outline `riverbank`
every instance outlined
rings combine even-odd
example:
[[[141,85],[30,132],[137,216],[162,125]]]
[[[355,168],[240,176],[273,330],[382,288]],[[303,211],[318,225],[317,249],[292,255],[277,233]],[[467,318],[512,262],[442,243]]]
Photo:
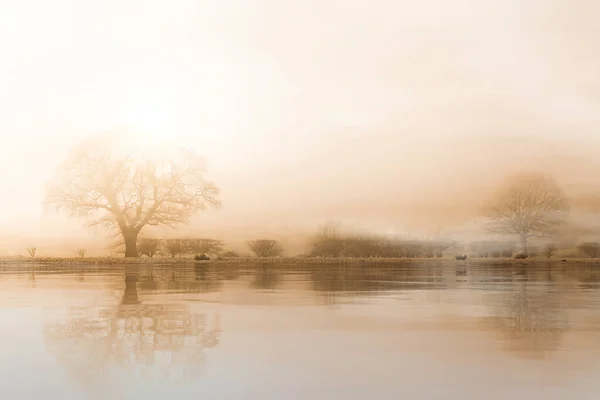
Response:
[[[196,261],[192,258],[187,257],[179,258],[155,258],[141,257],[135,258],[113,257],[92,257],[88,258],[68,257],[37,257],[33,258],[17,257],[12,258],[0,258],[0,265],[30,264],[57,265],[126,265],[130,264],[155,265],[202,264],[226,264],[230,265],[257,264],[284,265],[324,265],[328,264],[361,265],[395,265],[404,264],[437,265],[441,264],[452,265],[480,265],[493,266],[526,265],[571,264],[600,264],[600,259],[584,258],[533,258],[522,260],[518,260],[506,258],[474,258],[463,261],[459,261],[448,258],[331,258],[309,257],[285,257],[265,258],[247,257],[225,258],[218,258],[208,261]]]

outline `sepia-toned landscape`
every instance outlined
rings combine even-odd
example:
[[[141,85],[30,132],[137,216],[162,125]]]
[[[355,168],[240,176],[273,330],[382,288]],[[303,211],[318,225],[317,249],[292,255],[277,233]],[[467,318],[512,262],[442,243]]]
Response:
[[[23,0],[0,3],[0,373],[0,400],[51,397],[70,399],[248,398],[299,399],[467,399],[494,398],[596,399],[598,361],[600,241],[600,113],[600,50],[597,43],[600,3],[594,1],[392,0],[104,0]]]

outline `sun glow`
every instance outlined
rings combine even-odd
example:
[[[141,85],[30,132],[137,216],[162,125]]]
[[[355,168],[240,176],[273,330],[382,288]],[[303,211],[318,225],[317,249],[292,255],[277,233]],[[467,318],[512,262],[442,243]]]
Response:
[[[172,112],[169,108],[167,102],[155,99],[149,99],[133,109],[125,118],[125,123],[150,144],[154,144],[159,145],[165,142],[174,141],[178,136],[176,123]]]

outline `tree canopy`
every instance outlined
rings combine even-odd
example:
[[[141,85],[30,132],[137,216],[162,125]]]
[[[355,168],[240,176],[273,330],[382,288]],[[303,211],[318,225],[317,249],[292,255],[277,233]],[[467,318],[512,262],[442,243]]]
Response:
[[[524,252],[527,253],[527,239],[534,237],[549,237],[564,221],[565,214],[568,210],[565,194],[553,178],[537,174],[521,174],[510,177],[484,210],[485,216],[489,218],[487,229],[490,233],[511,234],[518,235]]]
[[[137,256],[137,237],[143,227],[160,225],[170,227],[187,222],[194,213],[210,206],[216,207],[220,206],[218,186],[204,178],[204,162],[193,150],[180,146],[169,146],[145,140],[144,136],[125,130],[116,129],[103,134],[90,138],[74,148],[57,170],[53,178],[48,184],[45,201],[45,205],[72,216],[88,218],[88,226],[102,226],[118,229],[123,236],[126,256]]]

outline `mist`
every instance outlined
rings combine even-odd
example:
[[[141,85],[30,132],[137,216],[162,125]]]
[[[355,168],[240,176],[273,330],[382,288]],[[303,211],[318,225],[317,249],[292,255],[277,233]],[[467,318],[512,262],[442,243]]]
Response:
[[[128,111],[148,98],[160,98],[174,114],[173,132],[207,158],[207,175],[220,186],[223,208],[199,213],[175,234],[213,236],[237,242],[267,235],[297,240],[329,221],[340,221],[345,228],[368,232],[426,237],[437,233],[455,240],[481,236],[480,207],[508,174],[531,170],[553,175],[571,198],[575,220],[593,221],[600,185],[595,173],[600,165],[596,153],[600,146],[600,83],[596,74],[600,66],[596,23],[600,7],[595,1],[420,1],[367,0],[170,2],[159,1],[45,2],[28,0],[0,6],[0,158],[2,197],[0,205],[2,252],[19,252],[32,241],[50,247],[73,246],[73,240],[105,246],[107,232],[83,228],[81,221],[41,212],[45,185],[69,150],[81,140],[117,125]]]

